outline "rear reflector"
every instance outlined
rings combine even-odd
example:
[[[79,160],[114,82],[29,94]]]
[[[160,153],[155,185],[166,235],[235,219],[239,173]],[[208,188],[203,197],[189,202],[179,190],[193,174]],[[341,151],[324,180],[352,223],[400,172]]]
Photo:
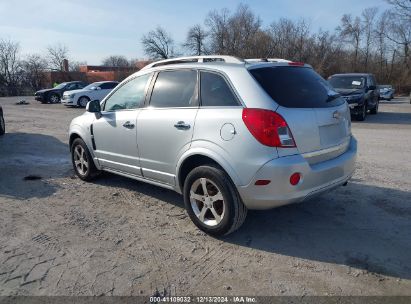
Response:
[[[290,178],[290,184],[294,186],[298,184],[300,182],[301,178],[301,174],[299,173],[295,173],[291,175]]]
[[[269,180],[257,180],[255,183],[255,185],[260,186],[268,185],[271,181]]]
[[[291,131],[283,117],[277,113],[269,110],[248,108],[244,108],[242,114],[242,118],[246,126],[250,132],[258,141],[264,145],[272,147],[278,147],[289,148],[296,147]]]

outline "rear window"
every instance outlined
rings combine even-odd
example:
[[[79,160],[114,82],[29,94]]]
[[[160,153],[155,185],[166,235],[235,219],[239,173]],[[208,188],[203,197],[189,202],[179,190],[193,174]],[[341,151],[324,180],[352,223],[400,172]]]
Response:
[[[340,105],[345,102],[333,88],[319,75],[312,68],[298,67],[278,66],[274,67],[259,68],[250,70],[251,74],[262,87],[271,97],[276,102],[281,106],[291,108],[315,108],[332,107]]]

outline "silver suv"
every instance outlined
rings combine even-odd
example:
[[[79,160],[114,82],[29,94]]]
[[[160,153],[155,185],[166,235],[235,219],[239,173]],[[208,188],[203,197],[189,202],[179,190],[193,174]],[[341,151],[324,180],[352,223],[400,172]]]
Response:
[[[75,173],[83,180],[89,181],[103,170],[177,191],[183,195],[186,209],[193,222],[202,230],[213,235],[229,234],[243,223],[248,209],[265,209],[302,201],[346,183],[353,173],[357,148],[356,141],[351,134],[350,112],[346,101],[322,78],[307,64],[278,59],[244,60],[228,56],[199,56],[173,59],[153,63],[126,79],[101,102],[92,101],[87,104],[87,113],[74,119],[70,126],[69,141]]]

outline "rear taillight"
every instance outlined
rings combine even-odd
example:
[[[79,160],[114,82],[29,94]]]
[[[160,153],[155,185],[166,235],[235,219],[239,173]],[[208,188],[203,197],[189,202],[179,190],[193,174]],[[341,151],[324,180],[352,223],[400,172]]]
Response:
[[[291,131],[283,117],[277,113],[269,110],[259,109],[244,108],[242,114],[242,118],[250,133],[261,143],[266,146],[287,148],[296,147]]]

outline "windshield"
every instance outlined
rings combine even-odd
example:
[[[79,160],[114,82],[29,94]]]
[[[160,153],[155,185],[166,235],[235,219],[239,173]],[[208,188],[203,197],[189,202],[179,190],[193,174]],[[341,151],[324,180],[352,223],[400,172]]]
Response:
[[[56,89],[62,89],[68,84],[66,83],[62,83],[60,84],[53,88]]]
[[[339,89],[359,89],[364,88],[365,84],[365,77],[357,76],[334,76],[329,79],[329,82],[334,88]]]
[[[82,89],[86,90],[92,90],[93,88],[98,86],[98,84],[97,83],[93,83],[89,85],[88,85]]]
[[[251,69],[250,72],[257,81],[262,87],[271,97],[277,103],[282,106],[292,108],[321,108],[337,106],[345,102],[338,93],[318,74],[312,68],[305,68],[282,66],[262,68]]]

